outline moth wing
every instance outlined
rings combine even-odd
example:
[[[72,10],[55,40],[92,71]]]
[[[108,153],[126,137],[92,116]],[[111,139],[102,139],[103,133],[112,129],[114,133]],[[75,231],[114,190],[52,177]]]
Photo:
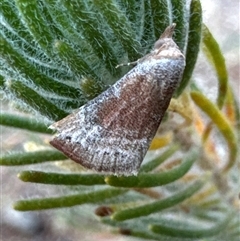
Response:
[[[138,99],[139,104],[142,101],[138,96],[132,95],[135,100],[127,111],[129,105],[123,97],[116,97],[113,88],[106,93],[101,94],[98,98],[81,107],[78,111],[68,116],[62,120],[53,124],[51,128],[57,129],[58,133],[50,143],[55,147],[61,151],[67,156],[87,168],[108,173],[112,173],[118,175],[126,175],[137,174],[142,161],[148,148],[149,144],[148,138],[145,136],[138,137],[138,130],[136,127],[139,117],[136,112],[141,113],[141,106],[137,106],[133,111],[134,103]],[[125,117],[132,123],[134,128],[121,127]]]
[[[50,128],[57,129],[58,133],[50,143],[71,159],[90,169],[118,175],[128,175],[137,174],[142,161],[155,134],[171,98],[173,92],[177,85],[182,73],[181,68],[173,73],[163,68],[164,74],[161,71],[162,65],[170,65],[167,61],[152,59],[149,61],[154,61],[157,63],[143,63],[134,68],[115,84],[96,98],[84,105],[76,112],[68,116],[62,120],[53,124]],[[178,63],[175,63],[177,67],[182,60]],[[167,81],[171,83],[165,83]]]

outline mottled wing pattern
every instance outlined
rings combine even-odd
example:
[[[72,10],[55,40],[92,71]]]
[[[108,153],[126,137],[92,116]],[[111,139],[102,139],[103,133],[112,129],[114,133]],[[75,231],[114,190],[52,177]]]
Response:
[[[75,161],[88,168],[109,173],[114,173],[118,175],[128,175],[137,173],[151,141],[155,134],[175,88],[181,75],[181,69],[179,65],[183,61],[179,60],[175,60],[174,66],[170,66],[176,71],[166,71],[173,62],[172,60],[158,59],[152,59],[141,64],[141,67],[137,66],[109,89],[80,109],[75,113],[54,124],[53,127],[57,129],[58,133],[50,143]],[[167,78],[168,82],[164,83]],[[163,73],[160,69],[164,69]],[[135,68],[138,68],[137,72]]]
[[[70,158],[75,161],[88,168],[117,175],[128,175],[137,174],[143,159],[155,134],[168,105],[173,93],[177,86],[181,78],[185,63],[184,57],[178,49],[176,45],[171,38],[167,38],[172,41],[170,46],[164,45],[161,51],[157,50],[144,58],[135,67],[116,83],[96,98],[81,107],[78,111],[55,123],[50,127],[57,130],[58,132],[50,143]]]

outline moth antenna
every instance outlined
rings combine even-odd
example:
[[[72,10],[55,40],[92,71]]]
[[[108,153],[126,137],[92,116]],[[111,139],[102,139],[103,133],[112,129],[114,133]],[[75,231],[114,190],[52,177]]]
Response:
[[[133,65],[138,63],[138,60],[136,61],[125,63],[120,64],[115,67],[116,68],[120,67],[125,66]]]

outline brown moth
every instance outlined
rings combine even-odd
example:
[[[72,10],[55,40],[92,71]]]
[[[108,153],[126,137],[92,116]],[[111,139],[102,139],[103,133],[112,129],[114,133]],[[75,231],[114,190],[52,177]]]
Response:
[[[152,51],[147,55],[135,62],[137,65],[112,86],[97,97],[78,109],[79,110],[50,126],[58,132],[50,143],[71,159],[85,167],[100,172],[117,175],[136,175],[152,140],[159,126],[163,116],[168,106],[174,91],[180,82],[185,65],[185,58],[172,38],[175,24],[171,24],[164,32],[156,42]]]

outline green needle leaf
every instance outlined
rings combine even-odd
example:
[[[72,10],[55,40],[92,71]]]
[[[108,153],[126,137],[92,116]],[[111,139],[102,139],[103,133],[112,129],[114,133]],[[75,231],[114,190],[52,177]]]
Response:
[[[33,108],[33,110],[37,110],[40,114],[47,117],[52,120],[56,121],[65,117],[68,113],[60,109],[55,105],[40,95],[35,91],[31,88],[28,87],[24,84],[22,82],[13,80],[11,83],[8,83],[8,88],[14,96],[15,97],[21,99],[24,103]]]
[[[71,195],[60,197],[40,199],[22,200],[15,203],[13,207],[15,210],[22,211],[40,210],[47,209],[58,208],[71,207],[76,205],[80,205],[88,203],[99,203],[105,200],[122,194],[126,192],[126,190],[109,188],[107,189],[97,191],[89,192],[82,194]]]
[[[21,19],[17,11],[16,5],[14,5],[11,1],[7,0],[2,0],[1,2],[1,6],[0,10],[1,14],[7,23],[7,25],[3,26],[13,30],[16,36],[18,36],[19,40],[26,44],[27,46],[28,47],[24,49],[26,50],[24,51],[36,54],[36,48],[35,50],[33,49],[37,47],[36,46],[36,42],[34,42],[32,36],[26,28],[26,27],[21,20]]]
[[[201,93],[199,92],[194,91],[190,93],[193,100],[199,108],[200,108],[210,117],[212,121],[217,127],[222,134],[226,141],[228,145],[229,149],[229,159],[226,165],[223,170],[224,170],[224,172],[228,171],[235,163],[237,155],[237,151],[238,147],[237,144],[237,140],[233,129],[230,124],[227,120],[226,118],[214,104]]]
[[[111,73],[116,74],[119,70],[114,67],[119,63],[113,49],[103,32],[97,26],[99,26],[99,22],[97,18],[94,18],[92,14],[89,14],[89,9],[86,4],[82,1],[70,0],[68,1],[60,0],[59,4],[63,5],[67,9],[69,16],[71,20],[77,28],[81,31],[81,35],[85,38],[92,47],[94,51],[94,54],[98,56],[100,60],[104,60],[104,63],[106,67]],[[101,5],[105,6],[106,5],[101,3]]]
[[[53,173],[49,173],[38,171],[23,171],[17,176],[23,181],[28,182],[32,182],[45,184],[66,185],[104,185],[105,183],[104,179],[104,175],[96,174],[69,174]]]
[[[9,65],[12,69],[18,72],[18,75],[21,75],[25,77],[28,81],[29,82],[33,82],[31,84],[32,87],[33,85],[37,86],[37,89],[41,88],[50,93],[52,93],[69,98],[75,98],[80,97],[79,95],[79,91],[76,89],[63,83],[58,82],[44,74],[43,74],[32,64],[26,60],[23,56],[23,54],[14,49],[14,48],[7,40],[2,37],[4,36],[0,36],[0,52],[1,58],[4,58],[5,60]],[[25,84],[26,86],[26,84],[30,85],[26,80],[24,80]]]
[[[182,163],[182,164],[178,166],[180,167],[174,168],[172,170],[160,173],[142,173],[138,174],[138,176],[121,177],[111,176],[105,178],[105,182],[109,185],[119,187],[131,187],[138,188],[160,186],[174,181],[186,174],[193,164],[197,157],[197,152],[193,151],[188,156]]]
[[[152,11],[151,14],[153,22],[153,26],[154,30],[155,40],[157,40],[166,27],[166,26],[170,25],[170,21],[169,14],[170,10],[168,4],[168,2],[164,0],[158,1],[154,0],[150,0],[151,10]],[[178,25],[177,26],[178,28]]]
[[[141,50],[140,42],[137,41],[137,36],[133,30],[128,20],[125,15],[118,7],[115,2],[116,1],[108,0],[104,0],[104,4],[102,4],[102,2],[98,0],[93,0],[93,2],[97,9],[99,9],[103,15],[109,25],[116,36],[116,37],[120,42],[127,53],[130,61],[135,61],[140,57],[139,52],[139,50]]]
[[[15,0],[16,4],[19,10],[24,21],[35,40],[41,47],[44,52],[50,56],[52,56],[51,49],[52,47],[53,37],[49,30],[49,26],[47,22],[45,20],[39,9],[38,2],[35,0],[30,0],[32,1],[26,0]]]
[[[201,4],[199,0],[192,0],[190,6],[190,12],[188,36],[188,40],[186,52],[185,54],[186,58],[186,66],[183,75],[182,80],[177,90],[176,91],[175,95],[178,96],[180,95],[188,84],[192,75],[197,58],[198,55],[201,38],[202,16],[202,11]]]
[[[46,125],[46,123],[32,118],[16,115],[5,113],[0,113],[0,124],[6,126],[10,126],[15,128],[19,128],[31,131],[49,134],[53,134],[53,132],[50,128],[49,130],[48,127],[50,124],[49,122],[49,125]]]
[[[140,171],[141,172],[149,172],[153,170],[166,160],[168,158],[174,154],[179,148],[179,146],[177,145],[172,145],[171,147],[164,152],[158,157],[141,166]]]
[[[0,165],[10,166],[23,165],[35,164],[39,163],[52,161],[63,160],[67,159],[67,157],[60,152],[59,151],[49,150],[46,150],[42,151],[29,152],[21,153],[16,153],[4,155],[0,157]]]
[[[186,229],[182,228],[182,229],[176,227],[172,227],[163,225],[151,225],[149,229],[155,233],[162,234],[173,237],[186,238],[192,238],[197,239],[201,238],[211,237],[218,234],[222,231],[226,229],[228,222],[231,220],[232,216],[233,215],[229,215],[222,221],[221,219],[215,226],[208,228],[191,228]]]
[[[183,50],[186,43],[187,22],[186,19],[186,0],[171,0],[172,10],[173,17],[172,22],[175,23],[176,23],[176,30],[174,34],[174,39],[178,45],[181,50]]]
[[[62,41],[58,41],[60,40],[54,42],[54,48],[57,52],[62,61],[64,61],[74,74],[79,76],[84,75],[90,75],[96,79],[97,80],[99,80],[99,77],[93,72],[91,68],[84,60],[82,56],[78,56],[78,53],[68,44]]]
[[[227,71],[224,57],[221,52],[220,48],[217,42],[214,38],[209,30],[206,25],[203,24],[202,34],[203,38],[202,40],[203,44],[203,48],[204,52],[213,65],[217,73],[218,81],[218,94],[217,103],[220,109],[221,109],[224,103],[224,101],[227,95],[228,87],[228,75]]]
[[[139,217],[149,215],[153,213],[159,212],[164,209],[172,207],[190,197],[196,192],[201,189],[204,184],[207,181],[201,180],[198,181],[181,191],[171,196],[155,202],[137,207],[123,210],[123,211],[116,212],[112,215],[112,219],[116,220],[117,221],[122,221]]]

